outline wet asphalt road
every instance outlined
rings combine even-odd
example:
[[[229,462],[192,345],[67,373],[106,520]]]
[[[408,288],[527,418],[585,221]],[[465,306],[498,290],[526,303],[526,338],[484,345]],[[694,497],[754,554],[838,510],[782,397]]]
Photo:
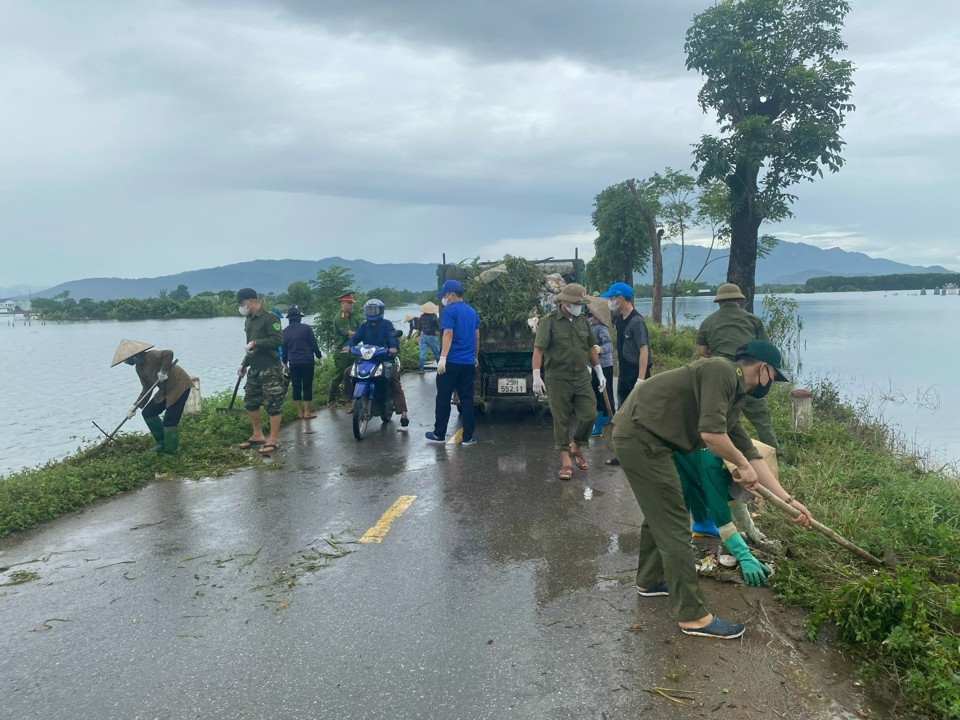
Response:
[[[691,717],[692,710],[646,693],[644,688],[669,685],[679,671],[688,687],[703,683],[702,653],[763,668],[774,631],[749,630],[743,645],[682,638],[669,618],[667,600],[641,600],[632,589],[640,514],[620,471],[602,466],[607,452],[596,439],[587,456],[592,468],[561,484],[549,426],[533,415],[492,413],[478,420],[478,446],[427,444],[422,434],[432,426],[433,377],[403,376],[413,419],[408,433],[375,420],[364,442],[353,440],[349,414],[321,409],[316,420],[285,426],[275,463],[200,482],[166,479],[0,544],[0,582],[9,582],[13,571],[37,572],[34,581],[0,587],[0,715],[4,718],[84,719],[133,718],[658,718]],[[401,496],[416,496],[405,511],[394,517],[380,543],[356,543]],[[712,605],[724,614],[724,596],[711,589]],[[753,717],[742,712],[707,713],[708,717]],[[770,690],[782,692],[782,680],[772,676]],[[721,705],[733,697],[715,686]],[[815,717],[850,717],[830,711]],[[793,655],[785,651],[784,676]]]

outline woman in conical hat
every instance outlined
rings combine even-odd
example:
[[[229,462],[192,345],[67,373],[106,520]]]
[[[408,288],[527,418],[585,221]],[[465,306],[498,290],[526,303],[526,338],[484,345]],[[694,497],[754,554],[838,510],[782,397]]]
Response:
[[[179,445],[179,423],[193,383],[189,375],[179,364],[174,365],[174,353],[170,350],[151,350],[155,345],[135,340],[123,339],[118,346],[111,367],[122,362],[135,367],[145,395],[138,405],[130,406],[126,418],[132,418],[140,408],[143,419],[156,442],[156,451],[175,456]],[[155,385],[157,390],[152,398],[145,392]]]

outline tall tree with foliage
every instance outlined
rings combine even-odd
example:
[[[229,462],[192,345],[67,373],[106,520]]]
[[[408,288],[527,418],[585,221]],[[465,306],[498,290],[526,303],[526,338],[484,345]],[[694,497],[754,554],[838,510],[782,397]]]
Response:
[[[853,105],[848,102],[853,87],[851,62],[834,57],[846,48],[840,32],[851,5],[844,0],[722,0],[695,17],[685,39],[686,68],[698,71],[706,80],[697,97],[704,112],[715,111],[721,127],[718,136],[703,135],[695,150],[695,166],[700,172],[700,182],[722,179],[729,189],[731,242],[727,280],[740,286],[751,310],[753,306],[759,225],[766,221],[777,221],[792,215],[789,206],[796,197],[785,191],[792,184],[822,176],[824,167],[834,173],[843,165],[840,131]]]
[[[632,198],[627,181],[606,187],[595,199],[592,222],[599,235],[595,242],[595,255],[588,265],[588,278],[594,289],[603,289],[612,282],[621,281],[633,286],[634,282],[633,272],[644,272],[651,251],[647,225]]]
[[[340,311],[336,298],[346,293],[355,292],[353,275],[348,268],[337,265],[332,265],[325,269],[319,270],[315,279],[310,280],[309,284],[313,291],[317,312],[314,322],[314,327],[318,342],[323,348],[331,348],[338,342],[333,325],[333,320]]]
[[[659,194],[648,179],[638,184],[635,179],[629,179],[626,184],[634,203],[641,215],[646,226],[651,250],[652,268],[652,291],[651,318],[656,324],[662,324],[662,300],[663,270],[661,246],[661,242],[664,230],[658,227],[656,218],[659,210]]]
[[[680,254],[676,274],[671,283],[671,306],[669,318],[669,327],[674,328],[676,324],[676,302],[685,256],[686,234],[695,223],[697,194],[695,178],[689,174],[680,172],[667,167],[663,174],[655,173],[650,180],[650,185],[660,196],[660,217],[664,224],[664,234],[668,239],[679,240]]]
[[[286,300],[289,305],[297,305],[306,314],[311,314],[314,310],[315,306],[314,301],[314,294],[307,282],[301,280],[289,283],[286,293]]]

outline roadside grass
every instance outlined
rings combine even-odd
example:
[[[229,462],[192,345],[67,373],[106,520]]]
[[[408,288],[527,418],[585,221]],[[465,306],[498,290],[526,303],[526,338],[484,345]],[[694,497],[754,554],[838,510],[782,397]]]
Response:
[[[960,480],[954,467],[930,468],[924,460],[904,451],[895,430],[868,414],[869,402],[844,403],[839,387],[825,379],[809,389],[814,393],[814,425],[808,433],[791,431],[789,389],[777,386],[768,396],[776,429],[786,457],[780,475],[785,488],[805,502],[817,519],[875,555],[887,558],[890,567],[874,568],[815,532],[801,530],[773,506],[761,506],[759,521],[765,532],[789,548],[772,581],[779,599],[808,609],[807,630],[811,641],[833,632],[841,645],[861,660],[863,675],[894,691],[893,705],[899,714],[943,720],[960,720]],[[182,419],[181,452],[175,459],[153,453],[153,440],[146,434],[124,434],[106,449],[85,448],[62,460],[16,472],[0,480],[0,537],[27,529],[108,496],[145,486],[160,475],[196,478],[220,476],[238,467],[262,462],[258,456],[234,447],[250,433],[246,414],[222,414],[214,411],[229,404],[229,389],[205,398],[201,412]],[[696,359],[695,328],[683,327],[670,331],[649,325],[655,373],[678,367]],[[325,405],[334,371],[332,358],[325,356],[314,377],[314,407]],[[405,369],[416,368],[418,353],[416,341],[404,341],[400,358]],[[282,411],[285,422],[296,413],[289,398]]]

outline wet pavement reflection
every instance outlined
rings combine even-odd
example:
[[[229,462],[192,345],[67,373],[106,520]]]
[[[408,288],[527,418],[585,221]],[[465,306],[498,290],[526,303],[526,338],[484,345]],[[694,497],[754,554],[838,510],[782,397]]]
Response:
[[[268,461],[228,477],[197,482],[169,479],[0,543],[1,583],[18,571],[36,572],[36,579],[0,587],[0,686],[5,716],[56,718],[566,718],[689,717],[689,709],[651,696],[646,688],[667,684],[676,672],[707,701],[741,709],[737,717],[764,717],[765,708],[795,709],[795,717],[839,717],[864,702],[841,682],[816,698],[822,681],[816,646],[808,646],[795,686],[802,689],[784,702],[779,664],[795,659],[794,638],[771,660],[769,646],[776,631],[758,622],[741,645],[681,640],[665,602],[639,599],[632,588],[641,515],[620,470],[602,465],[609,452],[597,438],[586,453],[591,468],[561,483],[549,423],[532,412],[478,416],[478,445],[430,444],[422,436],[432,425],[433,377],[404,376],[412,424],[401,433],[396,422],[374,427],[357,443],[344,410],[321,410],[317,419],[284,427],[281,451]],[[759,618],[773,602],[767,592],[709,587],[710,601]],[[723,674],[740,662],[756,677],[737,685]],[[415,496],[409,507],[385,521],[381,516],[402,496]],[[379,521],[387,528],[381,542],[356,542]]]

